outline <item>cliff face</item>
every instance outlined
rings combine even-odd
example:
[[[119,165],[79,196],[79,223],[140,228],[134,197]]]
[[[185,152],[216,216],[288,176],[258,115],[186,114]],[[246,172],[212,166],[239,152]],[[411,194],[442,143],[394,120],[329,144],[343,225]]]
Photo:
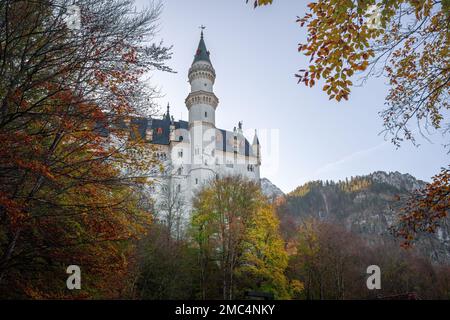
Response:
[[[401,199],[405,199],[413,190],[424,187],[425,182],[416,179],[410,175],[397,172],[389,173],[379,171],[366,176],[355,177],[347,180],[338,182],[322,181],[310,182],[297,188],[285,196],[285,200],[278,208],[282,225],[299,224],[303,219],[314,218],[342,225],[348,230],[363,237],[370,243],[375,244],[387,241],[396,241],[388,229],[395,223],[398,216],[397,211],[401,203]],[[450,219],[446,219],[436,234],[419,236],[416,247],[420,254],[428,257],[433,261],[439,263],[450,263]]]
[[[283,191],[280,189],[268,179],[266,178],[262,178],[261,181],[261,189],[264,195],[266,196],[271,200],[272,200],[284,195]]]

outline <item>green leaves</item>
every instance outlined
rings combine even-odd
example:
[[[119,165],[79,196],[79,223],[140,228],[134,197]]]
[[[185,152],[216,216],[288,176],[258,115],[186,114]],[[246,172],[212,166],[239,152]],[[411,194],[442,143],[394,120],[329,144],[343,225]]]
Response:
[[[284,271],[287,265],[287,255],[284,249],[284,244],[278,230],[279,222],[272,208],[261,194],[259,186],[252,182],[239,177],[228,177],[213,181],[199,193],[194,202],[194,212],[192,218],[192,235],[195,240],[199,251],[200,265],[204,279],[213,279],[221,286],[223,294],[222,299],[230,299],[243,296],[244,292],[248,289],[270,291],[278,298],[289,298],[288,282],[284,275]],[[203,281],[203,291],[207,291],[213,284],[209,281]],[[218,268],[217,274],[210,274],[213,265]]]

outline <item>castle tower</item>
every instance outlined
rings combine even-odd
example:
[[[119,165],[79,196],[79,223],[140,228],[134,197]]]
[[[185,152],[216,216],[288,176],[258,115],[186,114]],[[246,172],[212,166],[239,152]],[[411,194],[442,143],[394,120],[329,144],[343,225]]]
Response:
[[[210,54],[206,47],[203,31],[204,27],[202,26],[201,35],[197,51],[196,51],[192,65],[189,70],[188,76],[191,87],[191,91],[185,101],[189,114],[189,126],[191,141],[191,184],[194,190],[199,186],[215,175],[214,164],[215,140],[216,136],[215,117],[215,112],[218,105],[219,101],[213,91],[213,86],[215,81],[216,75],[210,59]]]
[[[256,156],[257,160],[255,171],[259,180],[260,175],[261,157],[261,149],[259,139],[257,135],[257,131],[255,129],[255,133],[252,145],[252,150],[254,155]]]
[[[189,121],[190,125],[194,125],[197,122],[203,122],[212,126],[215,127],[215,111],[219,102],[213,91],[213,87],[216,76],[215,71],[210,60],[210,54],[206,47],[202,30],[199,44],[191,67],[188,74],[190,85],[191,83],[191,91],[186,100],[186,105],[189,111]]]

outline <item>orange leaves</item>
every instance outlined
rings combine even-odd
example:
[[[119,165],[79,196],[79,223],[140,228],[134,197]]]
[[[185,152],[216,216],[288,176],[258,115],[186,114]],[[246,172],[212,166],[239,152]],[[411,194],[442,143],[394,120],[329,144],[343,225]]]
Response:
[[[423,232],[434,233],[439,226],[439,221],[443,218],[447,216],[450,210],[450,166],[447,168],[443,168],[440,174],[436,175],[431,182],[422,190],[417,190],[410,198],[402,209],[402,214],[399,223],[393,230],[395,235],[403,239],[403,246],[407,248],[411,246],[417,232]]]
[[[393,143],[398,146],[405,139],[414,141],[412,130],[408,128],[408,122],[415,116],[419,125],[432,126],[437,129],[441,128],[444,117],[442,111],[449,108],[448,96],[450,93],[448,59],[448,14],[443,7],[431,0],[416,0],[384,1],[373,8],[370,2],[365,1],[319,0],[308,5],[308,10],[303,17],[297,18],[297,23],[307,31],[307,41],[298,45],[298,50],[310,59],[308,64],[295,75],[299,82],[310,88],[323,81],[323,90],[331,100],[341,101],[348,99],[353,85],[352,78],[357,74],[362,75],[362,82],[373,76],[387,75],[391,86],[386,102],[388,109],[381,113],[386,132],[393,134]],[[378,22],[373,24],[370,19],[372,9],[379,10]],[[404,11],[416,15],[416,21],[404,18]]]
[[[16,159],[15,163],[19,167],[23,169],[29,170],[35,173],[35,174],[44,176],[49,179],[54,180],[54,177],[50,171],[49,167],[36,160]]]
[[[259,6],[263,6],[267,5],[272,4],[273,0],[254,0],[253,7],[254,5],[254,9],[255,8]],[[248,3],[248,0],[245,1]]]
[[[4,208],[8,217],[10,221],[12,231],[16,231],[20,226],[28,215],[26,213],[24,204],[20,200],[16,199],[16,200],[12,199],[9,195],[4,192],[0,191],[0,207]]]
[[[328,94],[330,98],[335,100],[348,99],[352,82],[347,78],[352,76],[355,71],[362,71],[366,69],[373,53],[366,50],[370,36],[360,21],[360,16],[354,10],[352,2],[332,1],[321,1],[308,5],[310,12],[306,13],[304,17],[296,19],[301,27],[307,26],[308,34],[307,43],[299,45],[298,50],[311,58],[308,70],[300,70],[296,76],[299,81],[310,87],[314,86],[317,80],[323,79],[325,83],[323,90]]]

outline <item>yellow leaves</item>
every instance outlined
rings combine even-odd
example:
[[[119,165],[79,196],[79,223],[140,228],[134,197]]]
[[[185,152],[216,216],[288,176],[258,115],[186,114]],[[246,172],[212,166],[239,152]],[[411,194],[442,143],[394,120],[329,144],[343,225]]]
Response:
[[[204,253],[213,257],[219,261],[221,267],[239,277],[253,277],[258,279],[260,290],[272,292],[279,298],[289,298],[288,287],[288,282],[284,274],[288,261],[287,253],[284,248],[284,243],[279,232],[279,222],[273,208],[261,194],[259,186],[253,183],[238,177],[229,177],[213,181],[199,193],[194,201],[194,211],[192,216],[193,236],[199,249]],[[233,266],[229,266],[225,257],[231,254],[238,256],[239,261]]]
[[[255,8],[259,6],[263,6],[267,5],[272,4],[273,0],[254,0],[254,4],[253,2],[254,8]],[[245,1],[248,3],[248,0]]]
[[[291,290],[294,295],[297,295],[301,293],[304,289],[304,283],[299,280],[292,280],[290,284]]]
[[[261,6],[265,5],[272,4],[273,0],[258,0],[258,5]]]

